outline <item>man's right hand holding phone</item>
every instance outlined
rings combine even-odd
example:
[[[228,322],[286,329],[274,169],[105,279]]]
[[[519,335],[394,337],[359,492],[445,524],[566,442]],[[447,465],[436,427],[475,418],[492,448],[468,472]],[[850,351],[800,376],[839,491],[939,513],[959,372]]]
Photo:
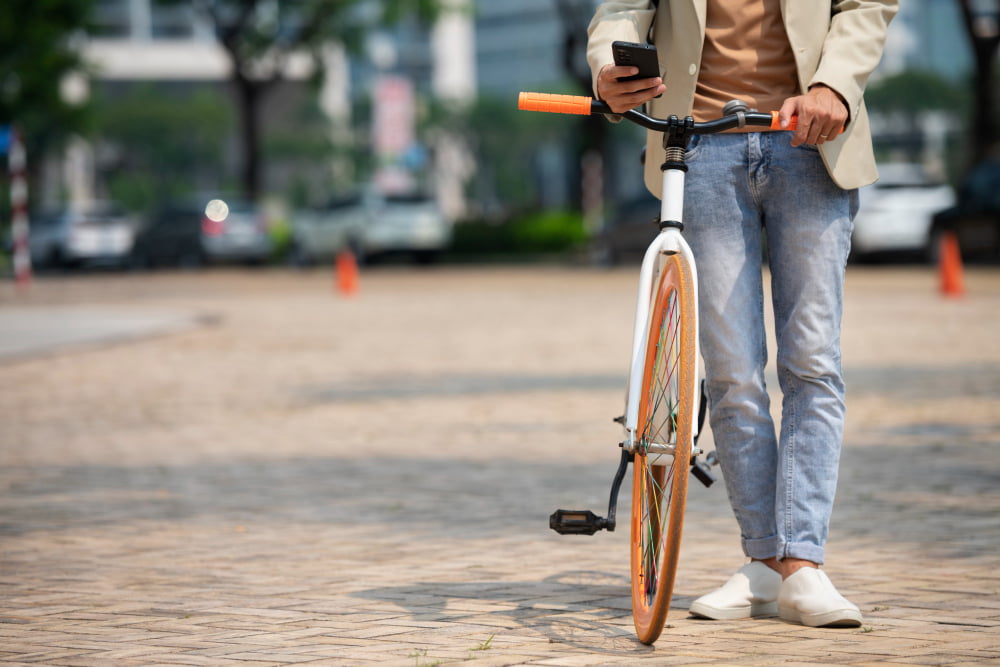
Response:
[[[637,74],[640,70],[634,66],[605,65],[598,74],[596,92],[599,99],[607,103],[614,112],[621,113],[639,106],[665,92],[666,88],[661,77],[656,77],[626,81],[619,80]]]

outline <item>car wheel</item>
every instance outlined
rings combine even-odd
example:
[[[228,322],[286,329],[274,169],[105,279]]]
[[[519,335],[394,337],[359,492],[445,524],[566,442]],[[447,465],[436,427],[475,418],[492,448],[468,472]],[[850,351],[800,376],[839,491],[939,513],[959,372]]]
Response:
[[[413,252],[413,261],[419,265],[426,266],[436,263],[441,255],[438,250],[418,250]]]
[[[293,241],[289,249],[287,259],[289,265],[294,267],[301,268],[309,267],[315,264],[314,259],[308,251],[297,241]]]
[[[65,268],[66,264],[62,252],[58,246],[53,246],[46,252],[43,264],[44,267],[50,270],[56,271]]]
[[[152,268],[152,261],[146,252],[137,250],[133,250],[129,255],[125,266],[130,270],[137,271],[144,270],[148,270]]]
[[[204,258],[200,248],[194,247],[186,247],[180,251],[176,259],[177,266],[184,269],[199,269],[203,267],[204,263]]]
[[[359,241],[353,240],[348,243],[347,248],[353,255],[356,263],[360,266],[372,263],[371,262],[371,257],[366,254],[362,245]]]
[[[933,227],[928,234],[927,244],[924,251],[924,257],[927,263],[933,265],[938,265],[940,258],[941,242],[945,231],[940,227]]]

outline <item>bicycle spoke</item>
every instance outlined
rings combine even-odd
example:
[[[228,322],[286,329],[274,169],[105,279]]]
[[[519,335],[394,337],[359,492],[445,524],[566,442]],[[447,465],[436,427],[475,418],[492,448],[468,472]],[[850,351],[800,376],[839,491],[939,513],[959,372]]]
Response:
[[[646,566],[648,585],[655,587],[658,577],[660,556],[670,504],[669,488],[671,487],[674,470],[673,466],[663,471],[664,479],[662,483],[656,480],[656,476],[647,464],[643,464],[644,490],[644,519],[646,536],[643,560]]]
[[[654,375],[655,381],[650,387],[652,394],[649,398],[649,404],[655,407],[651,412],[643,430],[643,445],[655,440],[669,445],[676,430],[676,411],[678,390],[676,383],[678,368],[681,358],[678,341],[679,330],[677,318],[676,295],[671,295],[668,301],[668,310],[658,339]],[[669,338],[662,336],[665,330]],[[660,437],[665,432],[669,437]]]

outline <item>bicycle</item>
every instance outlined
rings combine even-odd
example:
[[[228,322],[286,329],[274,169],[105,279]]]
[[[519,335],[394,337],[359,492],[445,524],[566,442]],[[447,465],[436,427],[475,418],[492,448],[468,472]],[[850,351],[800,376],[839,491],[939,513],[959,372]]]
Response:
[[[722,118],[696,123],[692,117],[656,119],[634,109],[618,115],[645,128],[662,132],[666,158],[661,166],[663,185],[658,235],[647,248],[641,266],[624,416],[615,419],[624,426],[621,458],[612,483],[607,517],[601,517],[588,510],[557,510],[550,518],[550,527],[561,534],[593,534],[600,530],[615,530],[618,493],[630,462],[633,466],[630,558],[632,613],[639,641],[652,645],[663,631],[672,596],[682,531],[689,472],[707,486],[713,484],[714,451],[703,462],[696,458],[704,452],[696,446],[706,411],[706,396],[698,378],[697,274],[693,253],[683,237],[683,199],[686,170],[685,151],[693,134],[715,133],[750,125],[780,129],[777,112],[760,113],[735,100],[725,106]],[[605,103],[588,97],[521,92],[518,109],[582,115],[615,113]]]

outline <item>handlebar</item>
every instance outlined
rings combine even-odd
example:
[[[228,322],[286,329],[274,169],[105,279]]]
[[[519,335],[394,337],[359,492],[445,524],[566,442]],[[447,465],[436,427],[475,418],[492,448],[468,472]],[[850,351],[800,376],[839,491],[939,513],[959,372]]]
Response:
[[[520,92],[517,106],[521,110],[584,115],[598,114],[619,115],[647,129],[667,133],[673,125],[669,120],[656,119],[634,109],[618,114],[610,109],[607,103],[590,97],[542,93]],[[721,117],[712,121],[694,123],[692,131],[700,134],[720,132],[748,125],[766,127],[776,130],[784,129],[794,131],[797,125],[797,118],[793,117],[787,128],[781,128],[777,110],[767,113],[747,111]]]

